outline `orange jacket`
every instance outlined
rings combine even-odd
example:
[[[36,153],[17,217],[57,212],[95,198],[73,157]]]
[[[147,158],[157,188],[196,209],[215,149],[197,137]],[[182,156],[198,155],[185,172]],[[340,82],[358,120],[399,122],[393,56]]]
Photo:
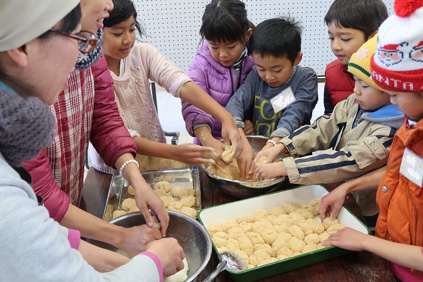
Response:
[[[412,245],[423,246],[423,189],[399,173],[404,150],[407,148],[414,153],[423,158],[423,119],[414,126],[409,126],[403,125],[396,133],[391,149],[386,172],[382,178],[377,193],[377,203],[380,211],[376,227],[376,236],[390,241]],[[413,275],[423,280],[423,272],[411,269],[406,269]]]

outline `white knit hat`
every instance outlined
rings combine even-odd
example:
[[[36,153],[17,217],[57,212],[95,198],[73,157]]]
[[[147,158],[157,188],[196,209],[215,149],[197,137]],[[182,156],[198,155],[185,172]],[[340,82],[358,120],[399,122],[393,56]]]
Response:
[[[0,0],[0,52],[17,48],[40,36],[51,28],[64,18],[79,2],[79,0]]]
[[[385,90],[397,92],[419,92],[423,91],[423,0],[396,0],[394,4],[395,14],[391,16],[383,22],[379,29],[377,49],[371,62],[372,79],[378,85]]]

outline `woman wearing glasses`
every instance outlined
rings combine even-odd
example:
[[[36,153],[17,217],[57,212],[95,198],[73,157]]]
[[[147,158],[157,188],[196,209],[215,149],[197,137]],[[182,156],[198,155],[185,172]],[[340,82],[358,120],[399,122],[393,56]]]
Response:
[[[88,48],[85,43],[94,44],[84,32],[80,32],[81,10],[77,0],[45,0],[41,1],[15,0],[1,0],[0,5],[0,212],[3,216],[0,222],[0,276],[3,281],[159,281],[163,271],[172,275],[179,267],[184,252],[174,239],[162,239],[151,243],[147,248],[147,252],[137,255],[131,260],[112,252],[98,248],[80,240],[79,232],[64,228],[50,218],[41,198],[35,194],[31,187],[31,177],[21,166],[23,161],[33,158],[53,141],[55,120],[47,106],[56,102],[59,93],[68,87],[66,79],[74,68],[79,52]],[[84,258],[98,270],[111,272],[102,274],[93,269]]]
[[[100,43],[102,39],[103,19],[109,16],[108,12],[113,8],[112,0],[81,0],[81,6],[82,16],[80,37],[88,37],[88,41],[80,41],[79,46],[81,51],[75,70],[68,79],[68,88],[58,96],[58,100],[50,108],[57,121],[53,143],[44,150],[33,160],[24,163],[23,165],[33,177],[33,188],[35,192],[43,197],[50,216],[66,227],[80,230],[84,237],[96,239],[116,246],[132,256],[145,249],[146,244],[165,235],[169,217],[160,198],[156,195],[143,178],[134,159],[136,151],[136,146],[121,118],[116,104],[113,88],[113,80],[109,72],[99,44],[92,49],[94,40],[98,38]],[[152,223],[149,208],[155,213],[161,222],[161,230],[144,225],[130,228],[123,228],[104,221],[78,208],[80,203],[83,184],[84,166],[90,140],[107,164],[119,170],[135,189],[136,199],[138,205],[145,218]]]

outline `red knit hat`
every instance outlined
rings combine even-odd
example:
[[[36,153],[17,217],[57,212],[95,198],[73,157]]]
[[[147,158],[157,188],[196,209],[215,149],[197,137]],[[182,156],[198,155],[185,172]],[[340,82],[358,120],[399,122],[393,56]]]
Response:
[[[371,61],[371,73],[373,81],[379,86],[387,91],[400,92],[423,92],[423,0],[395,0],[394,7],[396,13],[383,22],[379,29],[379,33],[377,49]]]

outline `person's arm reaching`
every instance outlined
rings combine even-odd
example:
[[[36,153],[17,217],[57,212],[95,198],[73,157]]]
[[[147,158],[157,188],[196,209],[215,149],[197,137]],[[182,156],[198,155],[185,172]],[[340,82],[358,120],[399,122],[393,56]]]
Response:
[[[322,222],[328,215],[333,219],[337,217],[338,214],[341,209],[344,202],[347,194],[356,191],[361,191],[373,189],[377,189],[380,181],[382,177],[386,170],[386,166],[383,167],[356,178],[350,181],[346,182],[342,184],[332,191],[327,195],[322,198],[320,208],[320,215]]]

